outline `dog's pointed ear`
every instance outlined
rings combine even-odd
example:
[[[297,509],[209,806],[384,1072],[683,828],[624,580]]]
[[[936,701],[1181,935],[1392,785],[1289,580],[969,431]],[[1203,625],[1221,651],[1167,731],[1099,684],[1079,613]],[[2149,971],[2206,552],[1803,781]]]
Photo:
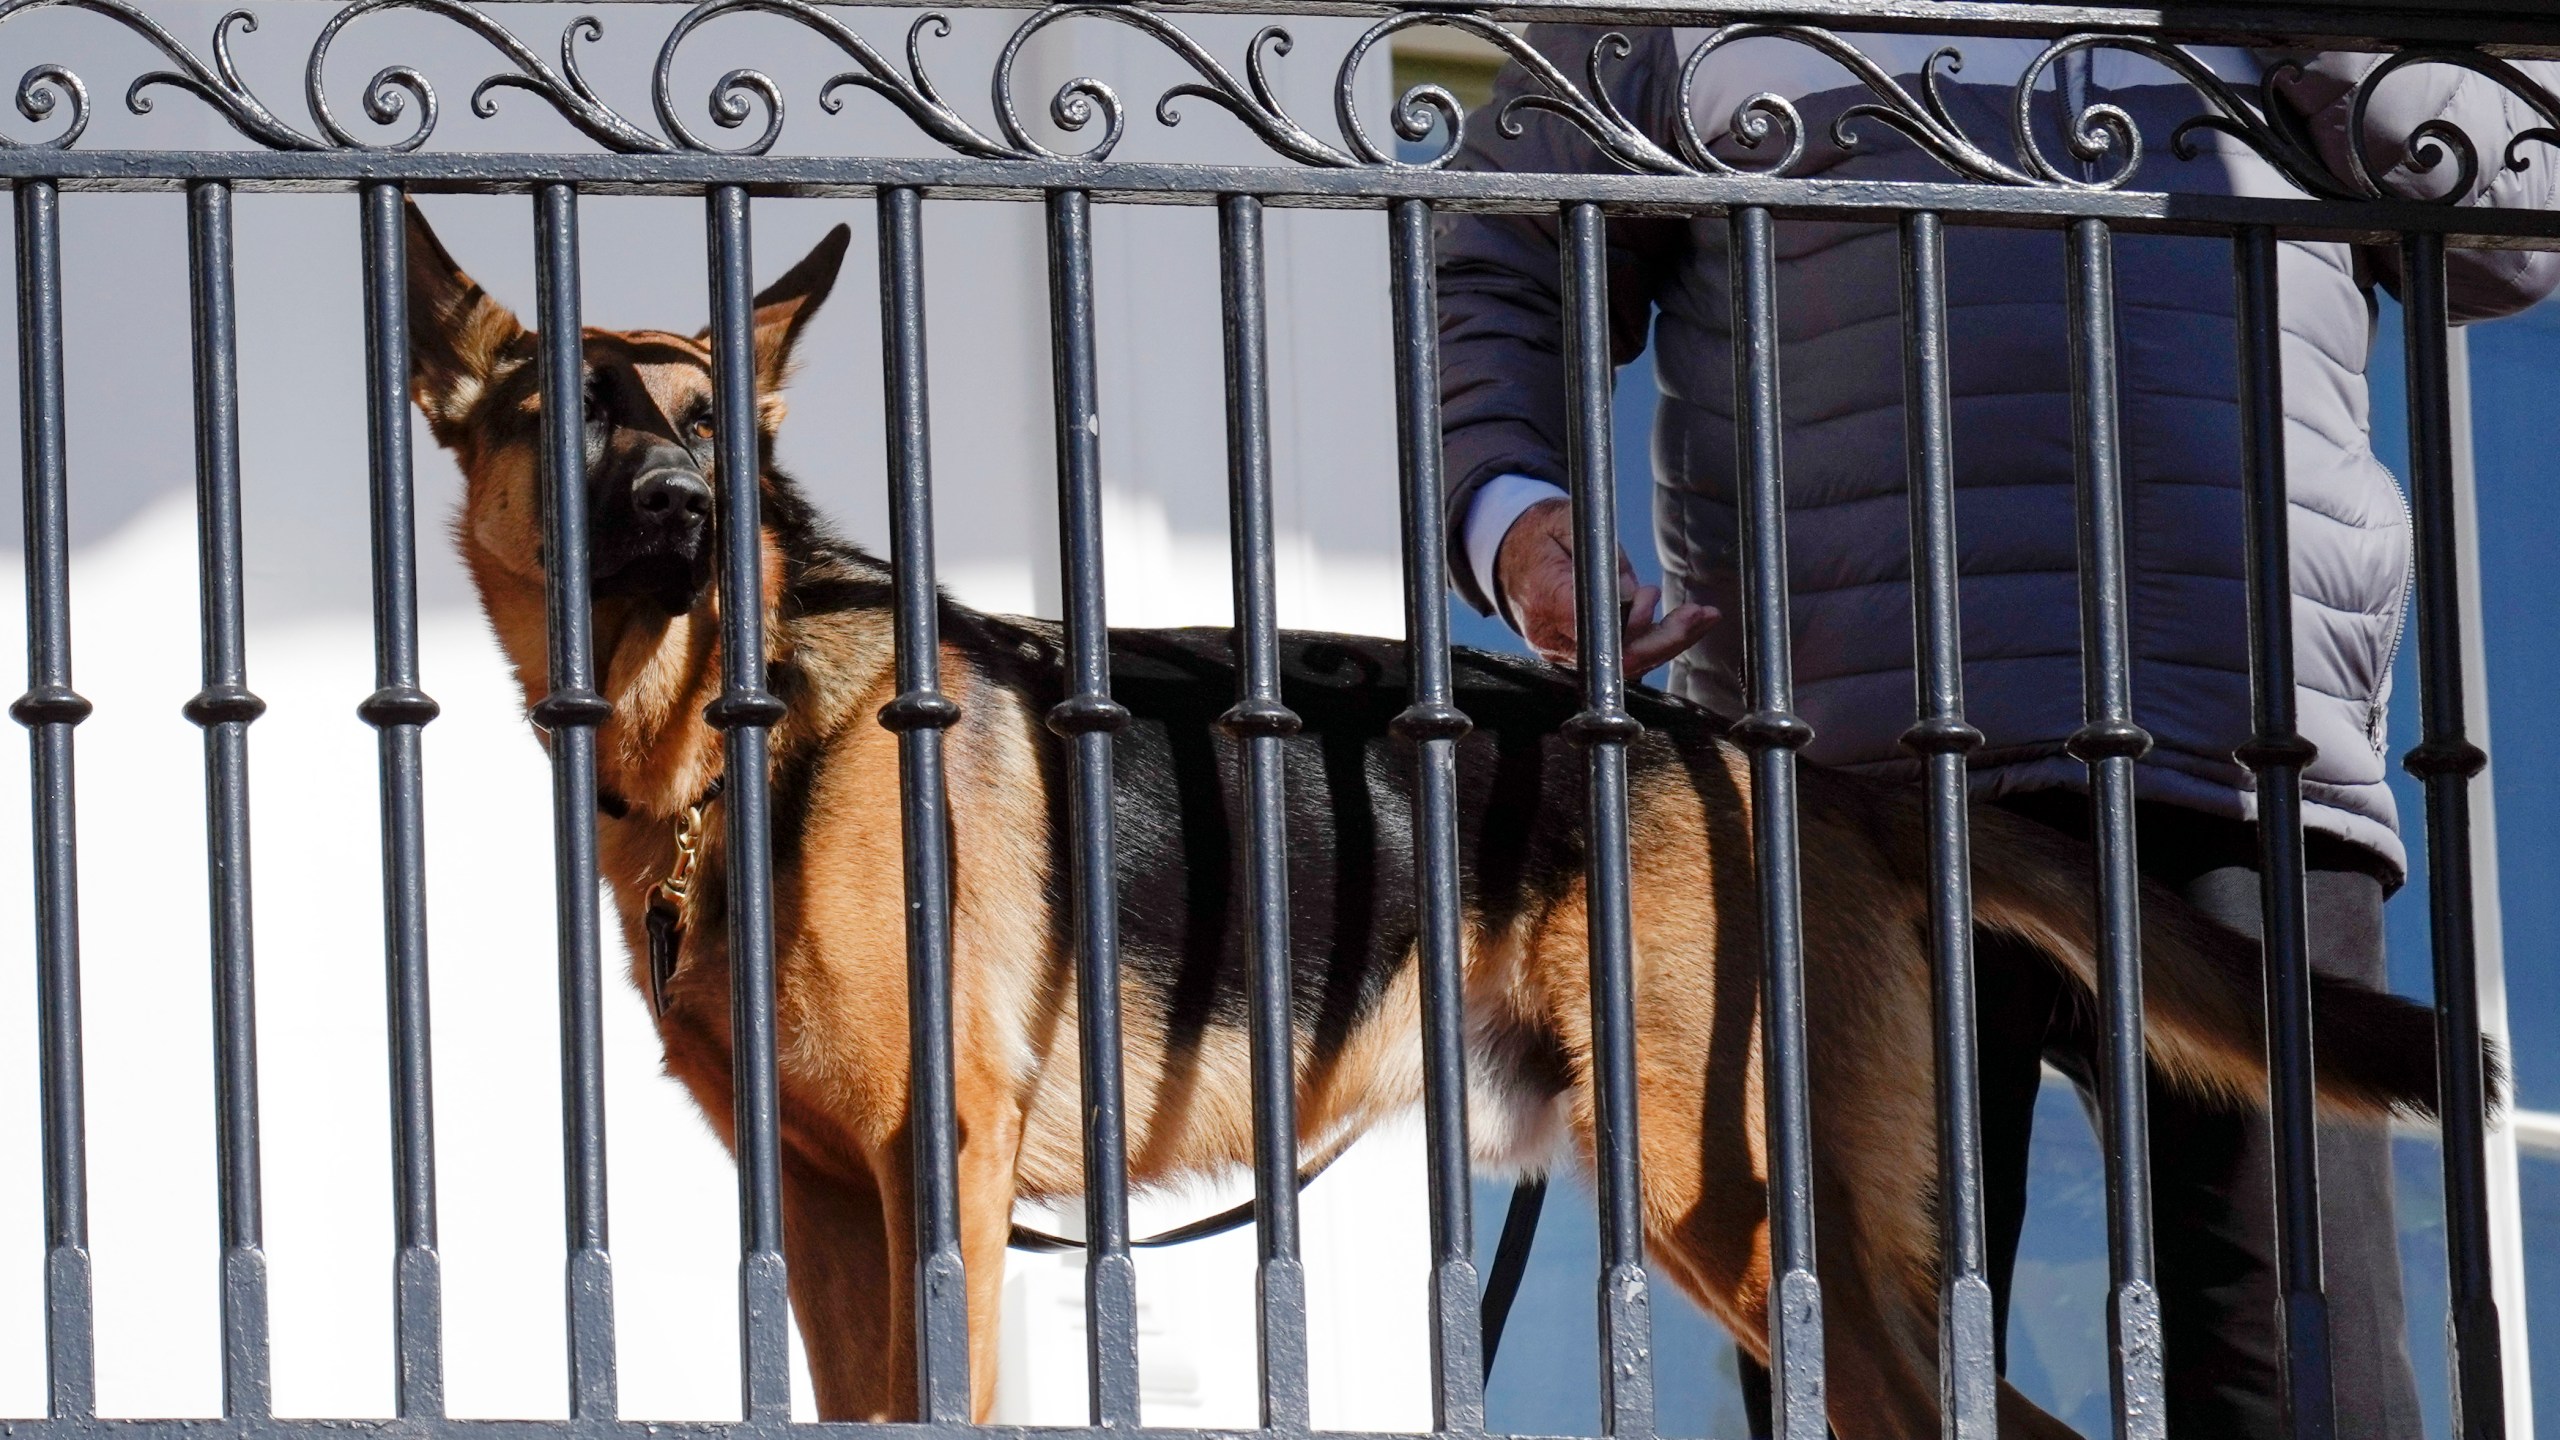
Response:
[[[412,394],[440,440],[449,444],[462,433],[474,408],[505,371],[523,362],[527,334],[514,315],[461,270],[429,226],[415,201],[406,204],[406,266]]]
[[[754,298],[754,345],[758,392],[770,404],[786,383],[792,352],[800,334],[832,290],[849,246],[851,235],[849,227],[839,223],[799,263]]]

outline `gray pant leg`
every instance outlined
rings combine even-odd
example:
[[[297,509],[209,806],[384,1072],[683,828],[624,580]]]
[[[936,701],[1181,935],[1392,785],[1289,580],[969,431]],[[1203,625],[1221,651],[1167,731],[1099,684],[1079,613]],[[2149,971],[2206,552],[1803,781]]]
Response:
[[[2172,1434],[2274,1435],[2265,1393],[2257,1393],[2276,1361],[2278,1288],[2273,1228],[2272,1138],[2264,1114],[2219,1117],[2154,1110],[2152,1118],[2158,1206],[2164,1304],[2168,1313]],[[2340,1440],[2407,1440],[2424,1434],[2406,1344],[2389,1130],[2379,1123],[2332,1122],[2320,1126],[2319,1163],[2336,1415]],[[2381,882],[2353,871],[2311,871],[2307,876],[2311,963],[2318,970],[2381,988],[2386,981]],[[2229,926],[2254,936],[2260,932],[2259,880],[2254,869],[2234,867],[2208,871],[2181,889],[2187,900]]]

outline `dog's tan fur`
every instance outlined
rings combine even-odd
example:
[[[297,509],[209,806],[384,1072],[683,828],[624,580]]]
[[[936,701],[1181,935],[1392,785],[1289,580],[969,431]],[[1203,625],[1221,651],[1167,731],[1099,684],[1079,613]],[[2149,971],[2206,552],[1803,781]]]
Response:
[[[824,1416],[902,1419],[915,1413],[907,1005],[897,739],[874,720],[893,693],[891,619],[879,566],[810,530],[803,502],[767,461],[763,588],[772,674],[790,709],[771,739],[777,773],[800,797],[775,887],[787,1254],[793,1296]],[[1802,779],[1803,916],[1831,1421],[1844,1438],[1937,1433],[1932,1009],[1917,798],[1807,768]],[[942,686],[965,718],[947,733],[961,1203],[975,1405],[983,1417],[995,1392],[998,1285],[1014,1201],[1081,1190],[1075,985],[1060,889],[1059,777],[1036,676],[1057,671],[1056,628],[946,608]],[[1755,1351],[1764,1351],[1769,1284],[1758,919],[1746,763],[1705,716],[1639,696],[1650,729],[1630,747],[1636,1042],[1647,1257]],[[1487,718],[1508,690],[1562,715],[1572,688],[1545,668],[1468,656],[1486,687],[1461,774],[1544,766],[1527,802],[1496,784],[1468,818],[1465,983],[1481,1159],[1541,1167],[1559,1143],[1592,1160],[1590,979],[1570,751]],[[529,703],[548,693],[529,338],[412,219],[411,268],[419,404],[469,479],[455,534]],[[600,730],[600,783],[628,809],[601,822],[603,866],[645,990],[644,907],[672,863],[674,821],[722,771],[720,738],[702,716],[720,688],[716,587],[704,586],[681,614],[636,597],[599,599],[594,630],[612,716]],[[1242,1165],[1252,1150],[1245,1028],[1190,1019],[1163,987],[1132,971],[1124,1024],[1131,1179],[1145,1186]],[[2152,889],[2145,894],[2152,1057],[2163,1074],[2198,1091],[2245,1100],[2264,1092],[2254,948]],[[1297,1032],[1302,1143],[1318,1148],[1419,1102],[1418,981],[1408,931],[1369,991]],[[2061,838],[1988,812],[1974,828],[1980,922],[2041,945],[2086,994],[2093,969],[2087,857]],[[660,1025],[667,1065],[726,1138],[732,1111],[722,840],[712,826],[699,905]],[[2424,1058],[2359,1071],[2348,1046],[2428,1046],[2425,1014],[2329,985],[2322,1076],[2331,1103],[2361,1113],[2427,1105]],[[700,336],[589,330],[589,365],[633,375],[669,423],[708,427],[711,355]],[[791,342],[833,281],[842,232],[757,300],[758,425],[769,457]],[[1198,884],[1206,858],[1131,845],[1123,886]],[[1392,646],[1304,639],[1305,663],[1395,664]],[[2003,1386],[2002,1434],[2059,1437],[2070,1432]],[[1127,662],[1215,653],[1207,640],[1130,633]],[[1313,849],[1292,860],[1303,886],[1345,889],[1363,878]],[[1540,836],[1515,863],[1495,855],[1508,825]],[[1300,969],[1348,961],[1301,942]]]

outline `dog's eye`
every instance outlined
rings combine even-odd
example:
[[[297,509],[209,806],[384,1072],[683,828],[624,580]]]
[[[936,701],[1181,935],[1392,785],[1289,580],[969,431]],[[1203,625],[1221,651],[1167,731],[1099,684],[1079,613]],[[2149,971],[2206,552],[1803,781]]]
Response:
[[[707,442],[715,439],[717,433],[714,418],[708,414],[703,414],[692,420],[688,427],[688,432],[695,440]]]

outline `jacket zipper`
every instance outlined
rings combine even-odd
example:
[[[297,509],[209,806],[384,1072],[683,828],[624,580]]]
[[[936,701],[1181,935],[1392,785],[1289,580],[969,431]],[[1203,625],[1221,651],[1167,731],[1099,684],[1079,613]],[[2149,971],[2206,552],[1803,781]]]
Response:
[[[2403,510],[2406,560],[2403,581],[2381,670],[2368,707],[2367,739],[2377,755],[2388,753],[2387,701],[2396,667],[2397,655],[2405,637],[2415,578],[2415,544],[2413,511],[2405,489],[2395,475],[2393,488]]]

